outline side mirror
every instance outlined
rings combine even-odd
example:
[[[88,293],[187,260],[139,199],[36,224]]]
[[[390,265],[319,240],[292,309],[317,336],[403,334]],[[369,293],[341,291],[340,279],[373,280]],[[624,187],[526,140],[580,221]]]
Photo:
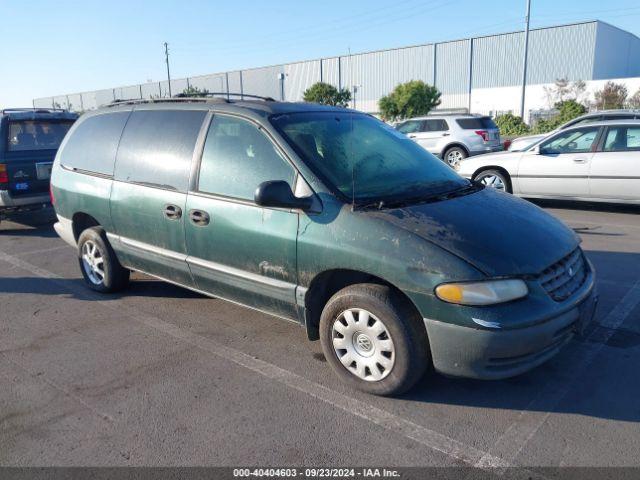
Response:
[[[533,154],[540,155],[541,153],[540,145],[536,145],[531,151]]]
[[[276,181],[267,181],[260,184],[255,191],[254,198],[256,204],[265,207],[271,207],[307,210],[311,208],[312,204],[312,197],[299,198],[294,195],[289,184],[284,181],[278,180]]]

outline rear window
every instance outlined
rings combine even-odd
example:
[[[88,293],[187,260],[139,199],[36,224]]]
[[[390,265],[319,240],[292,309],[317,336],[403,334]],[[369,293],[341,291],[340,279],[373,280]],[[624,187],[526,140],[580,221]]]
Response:
[[[27,121],[10,121],[8,127],[8,132],[7,151],[54,150],[58,148],[67,132],[73,123],[73,121],[55,121],[29,120]]]
[[[490,117],[474,117],[470,118],[464,118],[456,119],[457,124],[463,129],[476,130],[482,130],[497,129],[498,127]]]
[[[129,118],[118,148],[115,175],[116,180],[138,183],[185,192],[188,188],[190,167],[196,141],[206,113],[205,111],[187,110],[139,110],[133,112]]]
[[[130,112],[129,111],[95,115],[81,122],[70,136],[60,154],[60,161],[63,166],[89,172],[109,175],[113,175],[115,158],[119,140]]]

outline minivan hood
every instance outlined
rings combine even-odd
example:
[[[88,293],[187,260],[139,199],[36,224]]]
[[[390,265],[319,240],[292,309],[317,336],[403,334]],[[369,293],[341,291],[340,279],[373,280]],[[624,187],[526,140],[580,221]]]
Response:
[[[375,216],[416,235],[458,256],[489,276],[501,276],[537,274],[575,249],[579,243],[577,235],[560,221],[533,204],[508,194],[485,188],[479,192],[446,200],[381,211],[370,212]]]

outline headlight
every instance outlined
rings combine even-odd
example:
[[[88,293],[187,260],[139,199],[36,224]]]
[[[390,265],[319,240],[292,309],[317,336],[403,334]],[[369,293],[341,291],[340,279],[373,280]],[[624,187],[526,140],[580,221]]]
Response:
[[[448,283],[439,285],[435,290],[436,296],[440,299],[446,302],[458,304],[474,306],[491,305],[506,302],[524,297],[528,294],[528,289],[525,282],[519,279],[507,279],[503,280],[493,280],[469,283]]]

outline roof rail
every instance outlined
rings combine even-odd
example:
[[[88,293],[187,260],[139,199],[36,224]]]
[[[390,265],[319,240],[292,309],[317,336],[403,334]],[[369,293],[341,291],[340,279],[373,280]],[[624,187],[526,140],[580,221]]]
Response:
[[[6,108],[1,111],[2,114],[8,113],[27,112],[45,113],[56,112],[65,112],[68,110],[61,108]]]
[[[238,97],[242,100],[246,98],[249,99],[255,99],[272,102],[277,101],[271,97],[243,93],[231,92],[205,92],[194,96],[194,98],[213,98],[226,97],[230,101],[232,100],[228,97]],[[182,94],[178,94],[173,98],[189,98],[181,93]]]
[[[180,94],[173,97],[165,98],[167,97],[146,99],[117,99],[102,106],[111,107],[122,105],[151,104],[155,103],[172,102],[176,103],[187,102],[208,102],[231,103],[238,100],[232,100],[227,97],[240,97],[241,100],[245,98],[250,99],[257,99],[265,101],[275,101],[273,98],[241,93],[223,92],[209,92],[195,96],[191,96]]]

